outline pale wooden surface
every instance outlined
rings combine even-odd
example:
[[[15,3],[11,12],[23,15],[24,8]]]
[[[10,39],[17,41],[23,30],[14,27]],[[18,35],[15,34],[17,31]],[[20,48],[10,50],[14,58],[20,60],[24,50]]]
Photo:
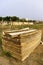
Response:
[[[15,37],[16,34],[19,35],[19,34],[22,34],[20,35],[19,41],[17,40],[18,37],[16,39],[14,38],[14,39],[12,37],[11,40],[13,39],[13,40],[15,39],[16,40],[16,42],[9,41],[10,40],[2,39],[2,41],[3,43],[2,43],[2,46],[4,50],[10,52],[12,56],[22,61],[24,61],[36,47],[40,44],[40,41],[41,41],[41,31],[40,30],[29,30],[29,31],[17,32],[17,33],[13,33],[13,34],[12,33],[8,33],[10,35]],[[9,39],[8,37],[5,37]],[[36,32],[34,33],[34,32]],[[19,41],[21,41],[19,42]],[[19,43],[21,43],[19,44]],[[31,34],[30,34],[31,33]],[[29,34],[30,34],[30,35]],[[4,36],[3,36],[4,37]],[[17,41],[18,41],[18,42]],[[17,43],[16,42],[17,42]]]

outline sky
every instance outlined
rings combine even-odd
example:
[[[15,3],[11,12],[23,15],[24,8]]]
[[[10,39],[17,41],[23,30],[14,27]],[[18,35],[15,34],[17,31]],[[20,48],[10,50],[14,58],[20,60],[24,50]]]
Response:
[[[43,0],[0,0],[0,16],[17,16],[21,18],[25,18],[39,20],[43,20]]]

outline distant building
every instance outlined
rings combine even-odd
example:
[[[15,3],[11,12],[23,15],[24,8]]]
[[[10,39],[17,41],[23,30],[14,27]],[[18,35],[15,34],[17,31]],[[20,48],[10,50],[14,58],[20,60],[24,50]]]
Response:
[[[26,18],[27,21],[30,19]]]

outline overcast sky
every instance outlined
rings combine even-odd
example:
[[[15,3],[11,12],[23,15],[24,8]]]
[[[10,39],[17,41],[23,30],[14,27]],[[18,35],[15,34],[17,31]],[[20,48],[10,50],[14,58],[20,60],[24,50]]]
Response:
[[[43,20],[43,0],[0,0],[0,16],[16,16],[24,18],[34,19],[39,20]]]

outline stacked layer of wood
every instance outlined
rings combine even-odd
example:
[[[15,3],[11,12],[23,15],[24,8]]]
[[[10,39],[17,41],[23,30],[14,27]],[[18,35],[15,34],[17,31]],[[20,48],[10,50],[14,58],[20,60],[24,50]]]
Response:
[[[35,48],[40,44],[41,38],[41,31],[39,30],[34,30],[36,29],[32,30],[33,29],[29,30],[30,29],[21,31],[14,32],[13,30],[9,32],[5,32],[3,36],[2,37],[2,44],[3,50],[8,52],[14,57],[17,59],[22,61],[26,59]],[[12,31],[13,31],[13,32],[12,33]]]

